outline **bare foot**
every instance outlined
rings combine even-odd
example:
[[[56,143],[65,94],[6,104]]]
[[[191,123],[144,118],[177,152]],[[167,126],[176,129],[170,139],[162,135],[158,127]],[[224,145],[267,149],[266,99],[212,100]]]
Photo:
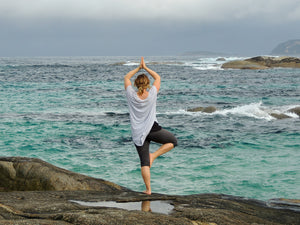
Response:
[[[151,195],[151,189],[150,191],[148,190],[142,192],[145,194],[150,195]]]
[[[153,154],[151,153],[149,154],[150,162],[150,169],[154,160],[153,158]]]

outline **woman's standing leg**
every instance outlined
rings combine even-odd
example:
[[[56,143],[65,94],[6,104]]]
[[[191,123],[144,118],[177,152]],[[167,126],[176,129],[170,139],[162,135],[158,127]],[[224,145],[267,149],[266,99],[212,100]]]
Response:
[[[151,195],[151,181],[150,166],[149,149],[150,145],[150,141],[146,140],[145,141],[143,146],[136,146],[140,159],[141,163],[141,172],[146,188],[147,189],[143,192],[149,195]]]
[[[148,166],[143,166],[142,168],[141,166],[141,171],[142,175],[146,188],[147,189],[143,192],[146,194],[151,195],[151,183],[150,179],[151,181],[150,167]]]

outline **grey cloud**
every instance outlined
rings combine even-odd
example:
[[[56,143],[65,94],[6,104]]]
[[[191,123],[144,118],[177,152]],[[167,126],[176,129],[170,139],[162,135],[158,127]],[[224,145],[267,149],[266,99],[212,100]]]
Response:
[[[195,0],[66,0],[12,0],[8,1],[0,0],[0,28],[1,32],[0,43],[0,56],[79,55],[166,55],[179,54],[186,51],[196,51],[200,50],[244,54],[267,54],[280,42],[290,39],[299,39],[300,4],[299,0]]]
[[[195,21],[199,23],[210,22],[222,22],[237,19],[259,18],[270,22],[286,20],[284,21],[300,20],[300,2],[297,0],[242,0],[175,0],[103,0],[91,0],[87,1],[83,0],[53,0],[49,1],[21,0],[0,0],[0,14],[2,18],[15,19],[27,19],[33,21],[37,19],[48,19],[61,18],[70,20],[75,19],[83,19],[99,21],[114,21],[127,19],[130,20],[150,20],[183,21]]]

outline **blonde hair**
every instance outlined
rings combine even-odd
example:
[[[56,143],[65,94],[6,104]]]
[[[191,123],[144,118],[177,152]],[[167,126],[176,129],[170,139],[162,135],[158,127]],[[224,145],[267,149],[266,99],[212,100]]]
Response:
[[[150,81],[148,77],[144,74],[139,74],[141,75],[138,75],[134,82],[134,87],[135,85],[138,89],[138,94],[141,95],[143,94],[146,89],[150,88]]]

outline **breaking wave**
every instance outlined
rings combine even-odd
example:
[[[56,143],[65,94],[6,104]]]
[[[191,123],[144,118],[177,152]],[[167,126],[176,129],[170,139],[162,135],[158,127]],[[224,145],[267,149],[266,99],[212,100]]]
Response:
[[[190,112],[186,110],[182,109],[181,109],[176,112],[171,112],[169,111],[165,113],[170,115],[173,114],[184,114],[193,116],[210,115],[235,116],[249,117],[257,119],[263,119],[269,121],[277,119],[274,115],[285,115],[286,117],[293,118],[299,118],[299,116],[298,115],[288,110],[298,107],[300,107],[300,105],[296,105],[276,106],[264,106],[262,102],[257,102],[259,103],[252,103],[245,105],[238,106],[231,108],[227,109],[216,109],[218,110],[212,113],[198,112]]]

